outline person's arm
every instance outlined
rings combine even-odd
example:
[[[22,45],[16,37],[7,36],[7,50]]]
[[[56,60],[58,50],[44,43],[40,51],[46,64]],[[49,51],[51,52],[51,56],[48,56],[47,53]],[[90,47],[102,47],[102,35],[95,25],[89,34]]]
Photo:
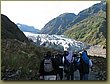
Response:
[[[93,60],[89,59],[89,67],[92,67],[93,65],[92,61]]]

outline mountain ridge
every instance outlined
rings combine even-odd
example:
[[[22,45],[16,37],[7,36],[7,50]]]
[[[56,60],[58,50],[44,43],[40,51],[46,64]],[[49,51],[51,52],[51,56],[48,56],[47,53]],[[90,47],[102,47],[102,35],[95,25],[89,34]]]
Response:
[[[103,2],[102,0],[102,2],[95,4],[90,7],[79,12],[77,16],[67,27],[67,28],[70,27],[70,28],[75,24],[91,16],[92,15],[97,13],[101,10],[106,11],[106,2]]]
[[[18,23],[15,25],[17,25],[19,29],[23,32],[28,32],[35,33],[39,33],[40,31],[41,30],[34,28],[36,27],[25,25],[27,24],[22,24]]]
[[[1,39],[16,39],[23,42],[29,42],[28,38],[26,37],[22,31],[18,28],[16,24],[9,19],[6,15],[1,14]]]
[[[56,34],[60,35],[61,34],[66,30],[65,26],[66,26],[77,16],[73,13],[64,13],[55,18],[51,20],[42,28],[40,33],[43,34]]]

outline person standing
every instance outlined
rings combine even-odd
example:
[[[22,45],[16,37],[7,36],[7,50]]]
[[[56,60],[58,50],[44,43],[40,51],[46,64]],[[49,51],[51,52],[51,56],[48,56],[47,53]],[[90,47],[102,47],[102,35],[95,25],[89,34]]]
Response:
[[[40,80],[57,80],[58,66],[53,58],[52,59],[51,53],[49,50],[46,55],[42,61],[40,65],[39,74],[40,72]]]
[[[58,59],[57,60],[59,67],[59,74],[60,80],[63,80],[64,74],[64,58],[63,54],[58,54]]]
[[[68,55],[66,55],[65,60],[65,65],[64,65],[67,69],[66,71],[65,69],[67,80],[74,80],[74,69],[73,60],[74,60],[73,56],[73,52],[71,51],[70,50]]]
[[[82,54],[82,55],[80,59],[79,71],[80,73],[80,80],[88,80],[89,68],[89,60],[90,60],[87,54],[87,52],[84,48]]]

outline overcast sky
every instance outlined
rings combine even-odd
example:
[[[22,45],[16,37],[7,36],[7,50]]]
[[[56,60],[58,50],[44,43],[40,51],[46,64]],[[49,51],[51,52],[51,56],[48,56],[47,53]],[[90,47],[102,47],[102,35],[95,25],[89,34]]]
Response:
[[[9,17],[11,21],[15,22],[16,23],[27,24],[25,25],[33,26],[38,29],[40,29],[44,27],[46,23],[50,21],[52,19],[60,15],[60,14],[67,13],[75,13],[76,15],[81,11],[87,8],[88,8],[94,4],[101,2],[99,1],[1,1],[1,13]]]

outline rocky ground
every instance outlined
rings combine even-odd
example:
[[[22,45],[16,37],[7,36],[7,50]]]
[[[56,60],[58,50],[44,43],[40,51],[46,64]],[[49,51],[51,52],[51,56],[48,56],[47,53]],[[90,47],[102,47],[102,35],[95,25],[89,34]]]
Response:
[[[94,76],[95,74],[95,79],[98,80],[107,80],[107,63],[106,52],[106,48],[104,47],[98,46],[100,45],[94,45],[96,46],[92,46],[86,51],[88,51],[88,55],[93,56],[91,58],[93,62],[93,66],[91,72],[93,72]]]
[[[94,45],[96,46],[92,46],[87,50],[89,55],[94,56],[98,56],[106,58],[106,49],[99,46],[100,45]]]
[[[94,73],[97,80],[107,80],[107,58],[99,57],[91,57],[91,58],[93,62],[93,66],[91,71]]]

